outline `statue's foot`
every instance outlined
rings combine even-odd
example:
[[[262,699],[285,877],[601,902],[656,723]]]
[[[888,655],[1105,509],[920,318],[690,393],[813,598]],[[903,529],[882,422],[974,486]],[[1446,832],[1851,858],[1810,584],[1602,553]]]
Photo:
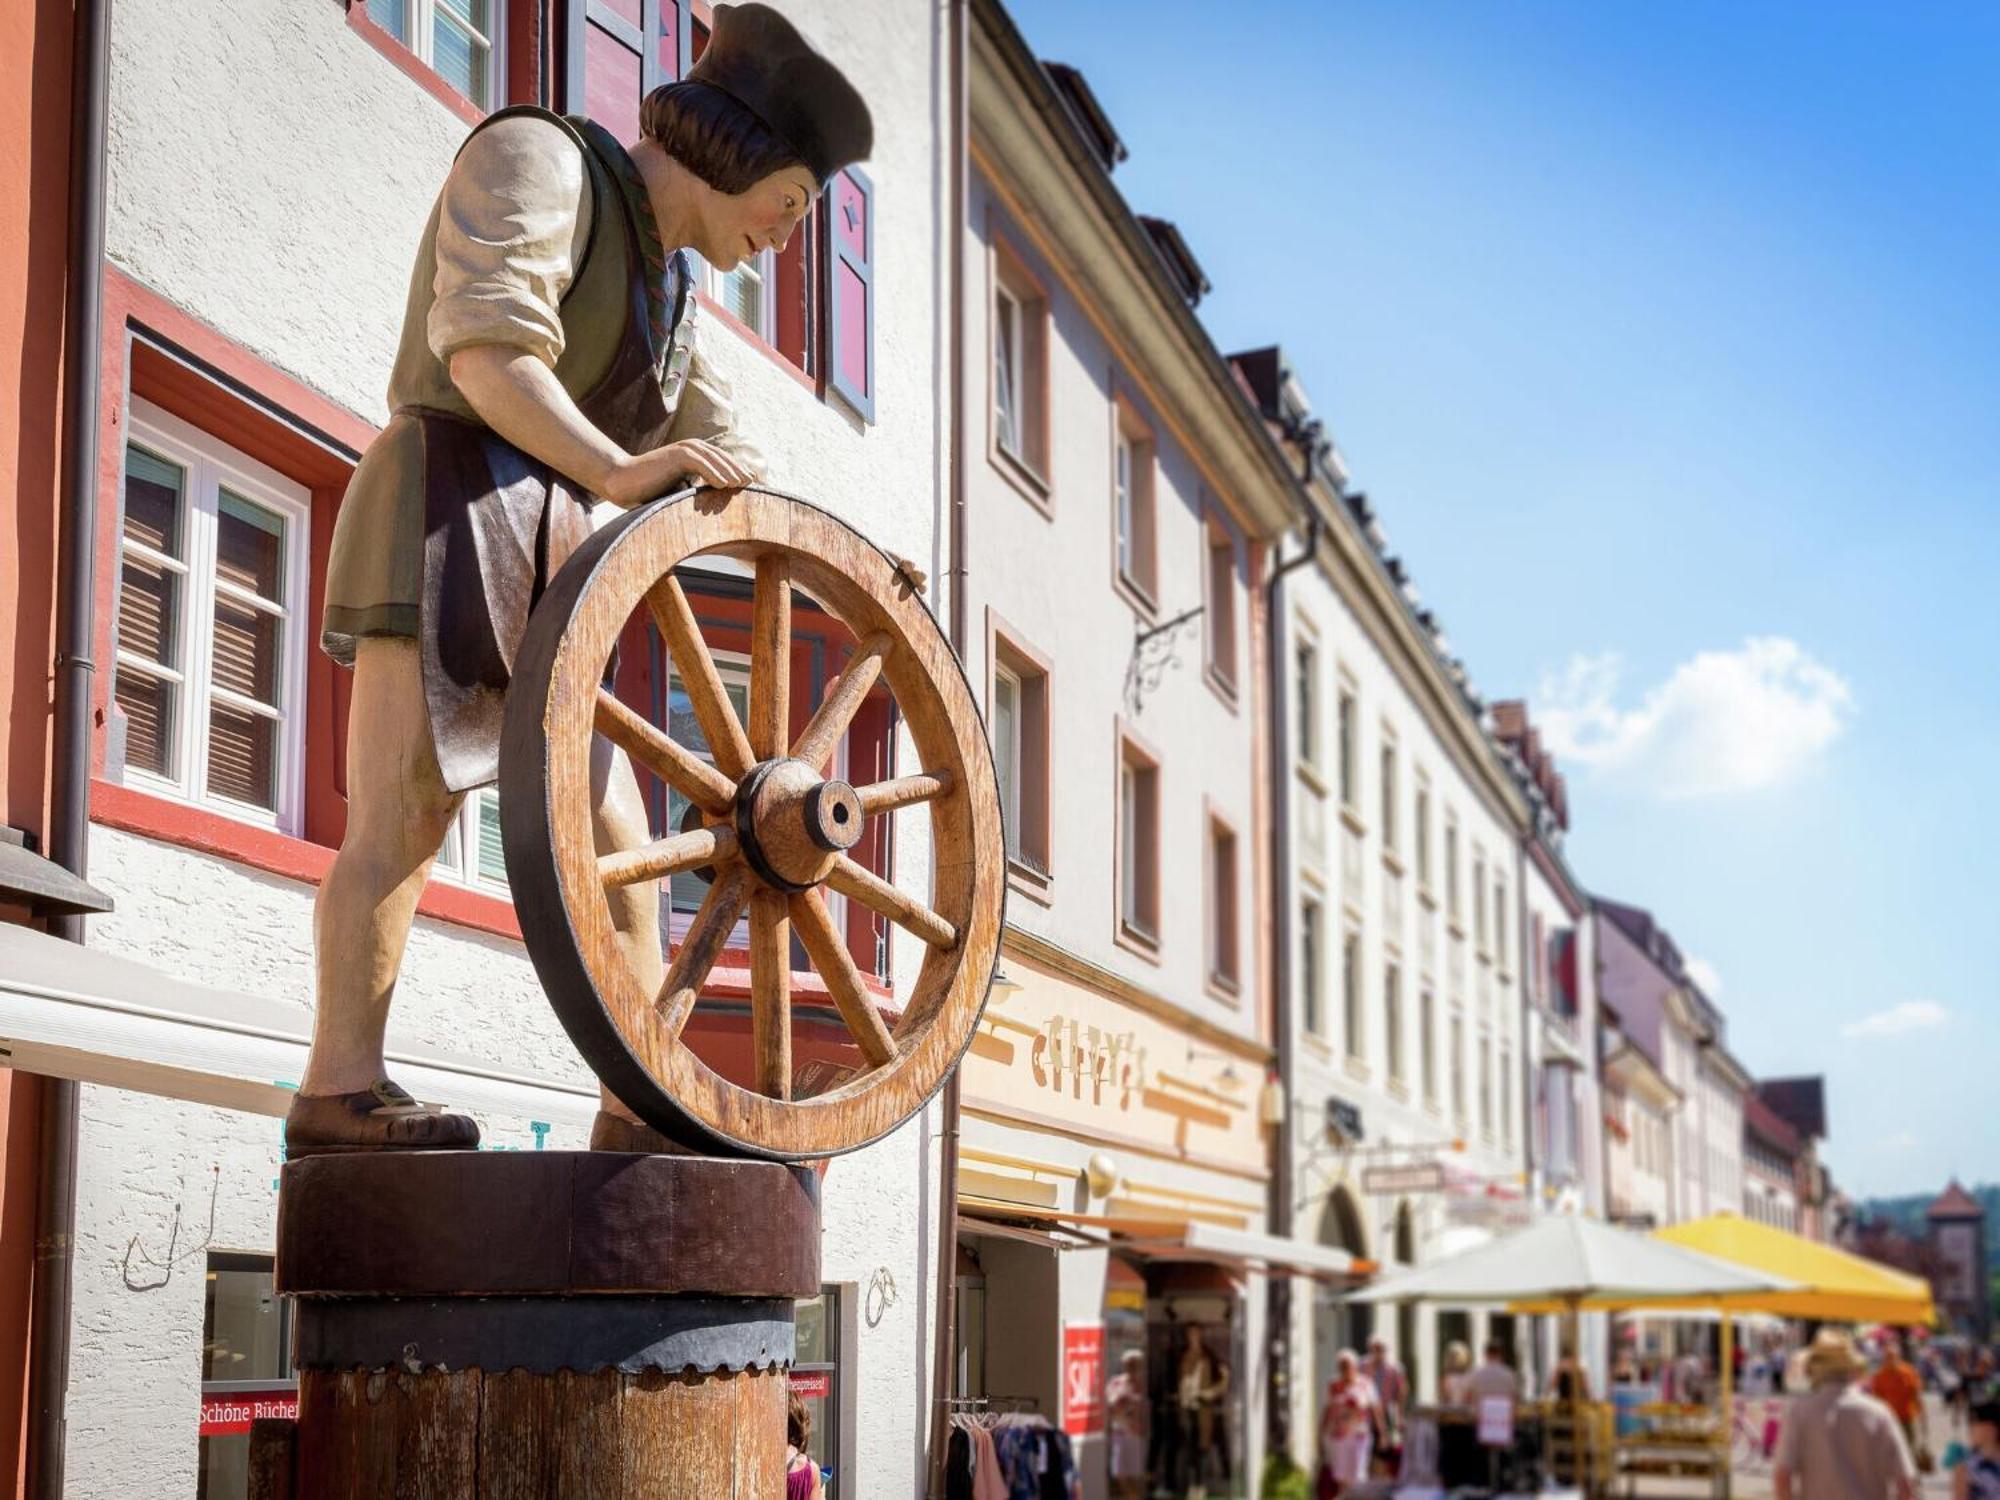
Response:
[[[447,1113],[437,1107],[420,1104],[399,1086],[385,1077],[368,1089],[340,1095],[296,1095],[285,1120],[286,1154],[293,1159],[320,1154],[405,1150],[469,1150],[478,1147],[481,1132],[469,1116]]]
[[[600,1108],[593,1123],[590,1139],[590,1150],[595,1151],[635,1154],[691,1154],[688,1149],[649,1126]]]

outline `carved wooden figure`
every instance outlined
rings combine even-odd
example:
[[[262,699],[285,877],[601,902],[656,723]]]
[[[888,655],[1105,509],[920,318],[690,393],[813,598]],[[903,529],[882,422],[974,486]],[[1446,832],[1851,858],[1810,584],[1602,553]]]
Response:
[[[278,1287],[298,1299],[301,1423],[289,1456],[260,1432],[256,1470],[263,1500],[597,1496],[761,1500],[783,1492],[785,1377],[794,1353],[790,1302],[819,1291],[818,1180],[796,1162],[857,1149],[903,1124],[938,1089],[969,1043],[994,967],[1004,910],[1004,834],[990,746],[961,666],[900,565],[826,511],[771,490],[747,489],[662,500],[600,529],[566,564],[537,606],[513,669],[501,755],[501,810],[509,879],[530,955],[562,1023],[594,1071],[645,1121],[693,1154],[415,1152],[323,1156],[287,1164],[280,1204]],[[685,825],[638,849],[599,850],[591,826],[591,743],[601,733],[692,804]],[[704,553],[733,557],[753,579],[748,724],[739,721],[675,570]],[[701,870],[708,890],[656,993],[634,971],[617,942],[607,890]],[[656,623],[713,760],[696,757],[603,685],[616,638],[636,612]],[[688,1039],[711,970],[746,912],[750,945],[749,1077],[723,1077]],[[828,891],[874,911],[915,938],[922,956],[897,1008],[886,1012],[863,979],[828,906]],[[796,734],[788,684],[794,590],[842,620],[859,644]],[[858,787],[828,774],[841,738],[876,687],[886,688],[915,765]],[[829,1081],[795,1066],[794,938],[851,1041],[852,1062]],[[904,810],[928,821],[929,896],[891,884],[850,857],[870,822]]]

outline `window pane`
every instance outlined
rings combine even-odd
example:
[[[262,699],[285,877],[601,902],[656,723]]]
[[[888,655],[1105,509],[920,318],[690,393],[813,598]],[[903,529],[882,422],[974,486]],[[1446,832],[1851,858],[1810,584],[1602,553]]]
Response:
[[[1003,292],[996,299],[995,356],[995,413],[996,439],[1002,448],[1018,456],[1020,449],[1020,439],[1016,375],[1018,371],[1018,305]]]
[[[996,672],[994,687],[994,722],[992,731],[1009,854],[1019,854],[1019,825],[1021,816],[1019,747],[1020,743],[1020,683],[1010,673]]]
[[[128,554],[123,560],[118,622],[118,647],[133,654],[177,669],[181,577],[138,555]]]
[[[768,252],[762,252],[752,261],[744,263],[720,278],[719,299],[728,311],[760,336],[768,337],[765,313],[765,295]]]
[[[465,22],[470,29],[491,39],[491,27],[489,23],[490,0],[436,0],[440,10],[448,9],[454,16]]]
[[[276,721],[215,701],[210,706],[207,793],[275,811]]]
[[[411,0],[368,0],[367,7],[369,17],[387,31],[409,46],[412,42],[409,8]]]
[[[218,594],[216,599],[213,644],[213,677],[215,685],[275,707],[279,706],[279,664],[283,622],[276,617]]]
[[[1120,775],[1121,883],[1121,917],[1128,926],[1136,927],[1140,924],[1138,854],[1138,820],[1140,815],[1136,769],[1128,762],[1122,766]]]
[[[284,604],[283,581],[285,523],[282,517],[223,489],[218,499],[217,577],[276,603]]]
[[[114,676],[114,698],[126,718],[125,763],[170,778],[179,771],[174,754],[176,691],[173,685],[121,667]]]
[[[477,804],[478,836],[478,851],[477,874],[487,880],[504,883],[506,876],[497,793],[489,789],[479,793]]]
[[[128,447],[124,491],[124,536],[173,557],[181,556],[181,503],[185,488],[185,470],[137,447]]]
[[[669,737],[711,764],[714,758],[697,720],[678,672],[670,675],[667,711]],[[708,890],[708,883],[692,870],[672,876],[669,881],[672,910],[690,913],[698,909]],[[724,681],[725,693],[740,722],[748,722],[748,695],[747,666],[733,660],[719,660],[717,664]],[[667,832],[677,832],[691,804],[679,791],[669,791]]]
[[[483,109],[488,101],[486,83],[488,46],[474,39],[441,5],[435,17],[433,68],[454,88]]]

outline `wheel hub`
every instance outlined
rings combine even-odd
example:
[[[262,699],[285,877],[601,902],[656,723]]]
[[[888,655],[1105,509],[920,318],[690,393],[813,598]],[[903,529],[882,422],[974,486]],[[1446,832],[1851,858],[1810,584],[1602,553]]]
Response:
[[[731,819],[744,861],[764,884],[789,893],[802,892],[820,884],[839,856],[860,841],[866,821],[854,787],[841,780],[821,778],[813,767],[791,757],[777,757],[755,765],[739,784]]]

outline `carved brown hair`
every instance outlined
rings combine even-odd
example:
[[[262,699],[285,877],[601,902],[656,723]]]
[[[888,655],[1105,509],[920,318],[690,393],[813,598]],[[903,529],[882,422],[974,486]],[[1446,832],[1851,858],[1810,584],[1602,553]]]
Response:
[[[641,109],[641,132],[710,186],[725,194],[740,194],[774,172],[805,162],[796,150],[730,94],[703,82],[685,81],[663,85],[646,96]]]

